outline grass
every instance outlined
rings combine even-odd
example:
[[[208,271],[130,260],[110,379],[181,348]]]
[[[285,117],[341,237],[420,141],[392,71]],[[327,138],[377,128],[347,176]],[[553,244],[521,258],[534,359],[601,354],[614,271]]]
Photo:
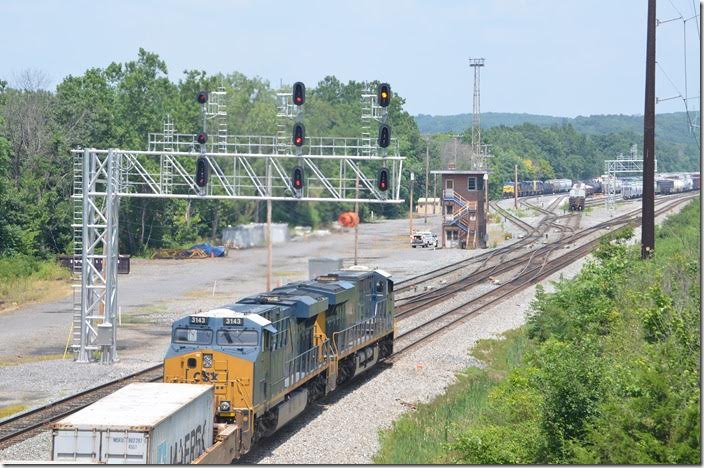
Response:
[[[15,404],[17,405],[11,405],[3,407],[0,407],[0,419],[19,413],[25,410],[28,406],[22,405]]]
[[[63,358],[63,353],[59,353],[55,354],[29,355],[8,355],[0,356],[0,368],[5,367],[10,367],[29,363],[64,359]]]
[[[41,260],[19,255],[10,257],[0,257],[0,311],[12,309],[20,305],[34,301],[58,299],[70,293],[70,274],[69,270],[61,266],[53,260]]]
[[[380,436],[381,448],[374,458],[375,463],[386,464],[423,464],[454,463],[449,459],[446,444],[452,442],[451,435],[459,429],[472,425],[484,411],[489,393],[509,370],[520,364],[524,352],[529,343],[522,328],[506,332],[501,340],[479,340],[472,350],[472,354],[486,364],[486,368],[471,367],[458,374],[457,379],[445,392],[430,403],[418,405],[416,411],[405,414],[394,423],[390,429],[381,431]]]

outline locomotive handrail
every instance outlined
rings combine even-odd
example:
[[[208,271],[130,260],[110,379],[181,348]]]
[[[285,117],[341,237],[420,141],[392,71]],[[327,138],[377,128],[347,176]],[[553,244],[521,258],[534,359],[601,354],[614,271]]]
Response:
[[[319,358],[320,352],[324,348],[327,343],[329,347],[329,340],[327,340],[321,345],[315,346],[292,358],[284,363],[284,372],[283,377],[274,383],[274,388],[283,382],[283,388],[289,387],[303,379],[308,375],[324,366],[330,361],[330,357],[327,355],[322,359]]]
[[[382,333],[379,333],[390,327],[393,319],[393,314],[387,311],[382,314],[372,317],[362,322],[359,322],[345,329],[333,334],[333,342],[338,354],[346,349],[363,343],[365,341],[362,338],[366,336],[373,338]]]

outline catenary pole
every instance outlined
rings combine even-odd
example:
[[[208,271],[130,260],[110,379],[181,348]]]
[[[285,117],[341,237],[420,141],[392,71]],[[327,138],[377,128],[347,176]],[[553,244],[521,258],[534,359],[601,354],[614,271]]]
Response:
[[[648,0],[647,30],[646,68],[645,91],[644,134],[643,190],[642,209],[642,248],[641,255],[643,259],[649,258],[653,253],[655,248],[654,203],[655,141],[655,67],[656,45],[656,0]]]

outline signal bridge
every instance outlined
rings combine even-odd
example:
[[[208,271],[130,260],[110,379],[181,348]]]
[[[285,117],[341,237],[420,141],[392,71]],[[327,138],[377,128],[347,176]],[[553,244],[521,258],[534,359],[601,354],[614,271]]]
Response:
[[[266,200],[269,221],[271,201],[307,201],[400,204],[400,184],[404,158],[399,153],[398,141],[390,138],[390,127],[381,123],[379,140],[374,141],[367,135],[357,138],[325,137],[306,137],[302,121],[306,87],[298,81],[293,87],[293,94],[280,94],[279,118],[295,118],[293,137],[287,137],[282,124],[276,136],[230,136],[227,132],[227,115],[224,104],[224,88],[212,93],[199,92],[197,98],[203,112],[203,131],[197,134],[177,134],[168,115],[162,133],[149,133],[147,151],[115,149],[95,149],[73,150],[74,172],[74,255],[81,262],[74,262],[74,302],[71,346],[78,362],[88,362],[99,357],[102,363],[109,364],[117,360],[117,282],[119,202],[122,197],[173,199]],[[391,96],[389,85],[384,83],[379,90],[380,107],[387,107]],[[208,119],[215,123],[215,138],[209,139],[206,129]],[[386,119],[385,109],[381,113],[383,123]]]

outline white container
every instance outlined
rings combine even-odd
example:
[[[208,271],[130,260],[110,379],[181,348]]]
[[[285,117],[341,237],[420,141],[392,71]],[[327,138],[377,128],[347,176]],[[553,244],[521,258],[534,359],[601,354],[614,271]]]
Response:
[[[191,462],[213,444],[213,428],[214,398],[212,385],[164,383],[134,383],[127,386],[52,425],[52,461],[78,461],[86,463],[141,464],[179,464]]]

